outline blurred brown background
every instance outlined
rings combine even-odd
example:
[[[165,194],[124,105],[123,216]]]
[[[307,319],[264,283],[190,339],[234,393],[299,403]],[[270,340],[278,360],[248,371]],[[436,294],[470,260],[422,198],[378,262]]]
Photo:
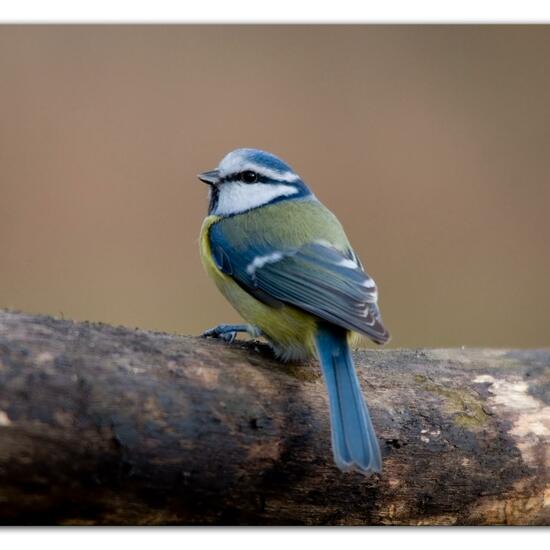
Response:
[[[215,167],[222,156],[235,147],[250,146],[270,150],[290,163],[343,222],[354,246],[380,287],[382,313],[394,337],[390,346],[550,346],[550,213],[550,26],[2,26],[0,34],[0,307],[192,334],[218,323],[239,320],[202,271],[196,241],[207,203],[206,187],[195,179],[199,171]]]

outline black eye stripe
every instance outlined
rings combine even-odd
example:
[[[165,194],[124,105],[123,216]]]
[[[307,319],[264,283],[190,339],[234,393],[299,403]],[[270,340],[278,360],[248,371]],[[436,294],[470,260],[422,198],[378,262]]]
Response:
[[[224,177],[220,181],[221,183],[226,182],[241,182],[249,184],[250,183],[267,183],[276,180],[273,180],[257,172],[249,171],[237,172],[239,173],[230,174]],[[249,181],[245,179],[244,174],[254,174],[256,178]]]
[[[258,182],[259,180],[259,175],[258,173],[251,170],[247,170],[240,173],[240,180],[244,182],[249,184]]]
[[[219,183],[222,184],[228,182],[241,182],[247,184],[254,183],[277,184],[281,184],[292,185],[292,183],[285,179],[278,179],[275,177],[270,177],[259,172],[249,170],[247,171],[242,171],[226,175],[220,179]],[[256,175],[256,179],[253,181],[247,181],[243,178],[243,174],[252,172]]]

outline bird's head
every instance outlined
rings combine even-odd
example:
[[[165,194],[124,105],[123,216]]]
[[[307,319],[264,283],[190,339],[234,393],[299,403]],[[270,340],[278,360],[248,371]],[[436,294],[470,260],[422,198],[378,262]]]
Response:
[[[243,148],[232,151],[223,158],[216,169],[199,174],[198,178],[210,186],[210,196],[209,213],[221,216],[230,216],[263,206],[284,200],[293,200],[314,197],[306,185],[290,166],[271,153],[255,149]]]

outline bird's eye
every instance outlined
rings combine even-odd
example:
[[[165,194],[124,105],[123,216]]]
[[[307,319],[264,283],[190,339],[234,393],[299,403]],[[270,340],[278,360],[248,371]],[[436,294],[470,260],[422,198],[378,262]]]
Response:
[[[252,171],[245,171],[241,173],[241,180],[246,183],[249,184],[254,183],[258,181],[258,175],[256,172]]]

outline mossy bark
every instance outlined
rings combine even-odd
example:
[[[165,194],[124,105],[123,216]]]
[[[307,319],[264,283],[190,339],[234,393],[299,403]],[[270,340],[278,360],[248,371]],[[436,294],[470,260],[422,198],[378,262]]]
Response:
[[[354,355],[384,456],[384,469],[379,477],[339,472],[332,462],[326,392],[316,363],[285,365],[274,360],[265,345],[253,342],[228,345],[216,341],[0,311],[0,524],[331,524],[550,524],[550,350],[414,350],[358,351]]]

